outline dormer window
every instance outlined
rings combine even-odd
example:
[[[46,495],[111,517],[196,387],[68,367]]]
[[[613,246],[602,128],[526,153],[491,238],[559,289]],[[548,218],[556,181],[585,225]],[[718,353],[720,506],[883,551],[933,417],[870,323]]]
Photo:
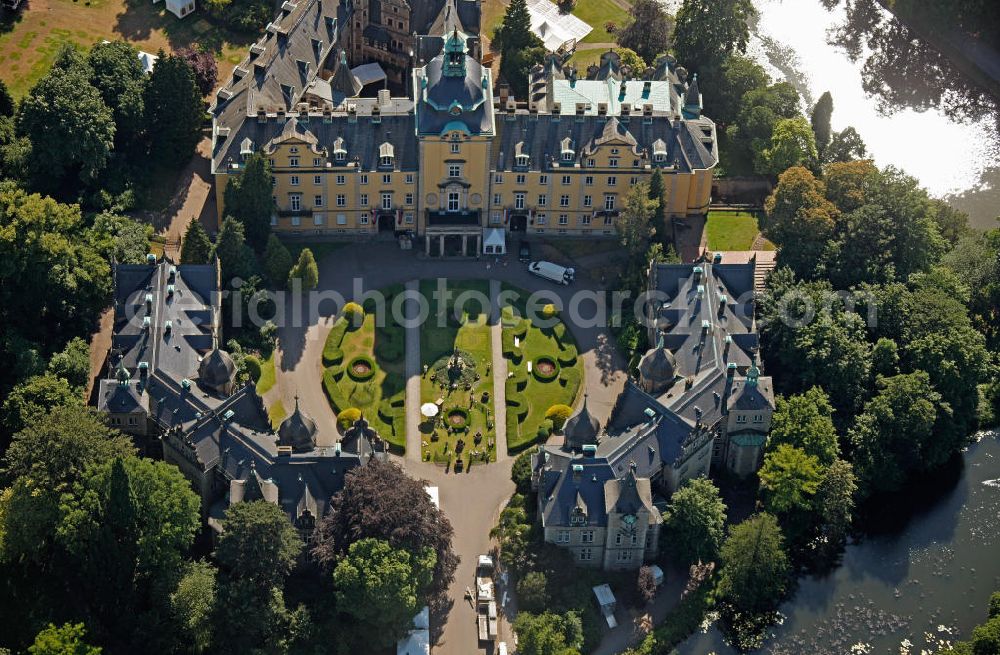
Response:
[[[581,507],[578,506],[573,508],[572,514],[570,518],[570,524],[574,526],[583,525],[587,525],[587,516],[585,512]]]
[[[344,140],[342,137],[338,137],[334,142],[333,152],[335,161],[340,162],[346,161],[347,152],[344,144]]]
[[[572,162],[576,154],[572,146],[572,141],[568,136],[561,141],[561,159],[565,162]]]
[[[241,157],[245,160],[250,157],[253,153],[253,141],[247,136],[241,143],[240,153]]]
[[[656,163],[665,163],[667,159],[667,149],[666,144],[662,139],[658,139],[652,144],[653,156],[653,161]]]
[[[391,143],[385,142],[379,146],[379,165],[383,167],[392,167],[394,164],[394,148]]]

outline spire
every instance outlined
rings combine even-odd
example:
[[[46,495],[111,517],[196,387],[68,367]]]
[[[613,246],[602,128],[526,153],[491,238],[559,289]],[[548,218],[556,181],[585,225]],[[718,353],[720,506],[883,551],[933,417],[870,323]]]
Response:
[[[118,381],[120,386],[124,387],[128,385],[130,378],[130,374],[124,364],[124,358],[122,357],[119,361],[116,371],[116,378]]]
[[[759,380],[760,371],[756,364],[756,361],[753,361],[746,375],[746,386],[750,388],[756,388]]]
[[[695,119],[700,116],[702,108],[702,101],[697,76],[695,72],[685,94],[683,111],[686,119]]]
[[[465,77],[466,73],[466,42],[464,36],[459,33],[456,25],[446,42],[444,55],[445,59],[443,73],[444,77]]]

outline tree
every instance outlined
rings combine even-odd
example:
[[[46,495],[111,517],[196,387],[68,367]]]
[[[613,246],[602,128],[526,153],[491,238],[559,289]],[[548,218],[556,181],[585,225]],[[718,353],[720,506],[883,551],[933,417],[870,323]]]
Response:
[[[543,43],[531,30],[531,19],[525,0],[511,0],[501,23],[495,30],[493,44],[500,49],[501,57],[500,75],[510,86],[515,97],[527,98],[528,76],[532,67],[542,62],[546,53]]]
[[[820,260],[834,232],[838,210],[825,196],[826,186],[808,170],[801,167],[794,167],[780,174],[777,187],[765,203],[766,219],[763,226],[765,235],[780,247],[787,244],[788,248],[780,248],[779,263],[790,267],[797,275],[808,279],[815,276],[816,262]]]
[[[27,650],[29,655],[98,655],[102,654],[102,649],[85,643],[86,631],[84,624],[71,624],[67,623],[58,627],[52,624],[38,634],[34,642]]]
[[[800,366],[797,371],[799,387],[804,389],[820,385],[828,395],[834,408],[845,416],[851,416],[860,408],[868,389],[871,363],[870,347],[865,338],[865,327],[863,319],[858,314],[842,313],[834,316],[824,313],[817,316],[813,321],[799,329],[793,350],[798,353]]]
[[[867,149],[866,145],[853,126],[849,126],[843,130],[832,135],[830,143],[823,151],[823,162],[845,162],[863,159],[867,157]]]
[[[765,504],[767,509],[779,515],[806,509],[818,489],[822,478],[820,464],[816,457],[806,454],[802,449],[786,444],[780,444],[773,450],[765,454],[763,466],[758,473],[765,496]]]
[[[205,107],[191,66],[180,56],[168,55],[161,50],[158,54],[158,59],[150,76],[145,95],[148,128],[152,138],[152,155],[160,161],[173,168],[180,168],[190,160],[201,137],[201,130],[205,115]]]
[[[531,488],[531,459],[532,453],[529,448],[516,457],[512,466],[511,477],[519,494],[526,494],[530,492]]]
[[[647,64],[642,57],[633,50],[626,47],[621,47],[616,50],[616,54],[618,54],[622,67],[628,67],[633,75],[640,75],[647,68]]]
[[[801,118],[799,95],[794,86],[787,82],[780,82],[768,86],[752,88],[744,93],[739,100],[739,111],[735,121],[726,129],[729,140],[730,159],[739,160],[743,167],[750,163],[756,171],[768,170],[768,165],[764,152],[770,147],[775,126],[782,119]],[[741,168],[739,172],[752,172]]]
[[[258,252],[262,252],[266,245],[271,231],[271,217],[274,210],[270,169],[268,161],[262,153],[258,152],[251,155],[246,161],[240,174],[230,178],[226,186],[224,196],[226,213],[236,218],[243,224],[248,242]]]
[[[765,168],[758,171],[776,176],[793,167],[813,164],[819,160],[812,130],[803,117],[779,120],[775,125],[772,133],[770,145],[764,152],[764,160]]]
[[[145,262],[146,255],[150,252],[149,240],[153,232],[152,226],[138,221],[126,216],[117,215],[109,212],[102,212],[95,217],[93,225],[87,234],[94,248],[106,258],[120,264],[140,264]]]
[[[677,14],[674,32],[674,49],[678,62],[694,70],[703,71],[707,80],[710,71],[718,71],[725,60],[735,52],[744,53],[749,40],[749,20],[757,14],[750,0],[684,0]]]
[[[115,136],[115,151],[139,155],[145,152],[145,104],[144,95],[147,78],[139,59],[137,49],[125,41],[115,41],[95,44],[86,58],[91,70],[90,82],[101,95],[105,103],[112,113],[116,129]]]
[[[1,480],[6,487],[19,477],[29,480],[40,489],[47,489],[60,493],[69,490],[86,469],[115,459],[136,454],[131,439],[106,424],[104,417],[93,410],[79,405],[55,406],[48,411],[31,415],[24,429],[16,434],[4,456]]]
[[[904,374],[879,379],[879,393],[867,403],[848,434],[848,438],[854,449],[853,461],[863,496],[875,492],[898,490],[910,474],[930,470],[943,463],[942,453],[930,458],[930,453],[935,453],[935,427],[940,418],[951,413],[951,408],[942,402],[941,395],[931,387],[929,375],[923,371]]]
[[[655,596],[657,588],[655,577],[652,567],[645,565],[639,568],[637,583],[637,587],[640,595],[645,602],[650,603]]]
[[[831,122],[833,110],[833,101],[832,96],[829,91],[825,91],[821,96],[812,110],[810,117],[810,121],[815,139],[815,144],[821,157],[830,143],[832,133]]]
[[[182,48],[176,52],[192,69],[199,90],[204,97],[211,94],[217,82],[218,72],[216,60],[212,53],[206,50],[195,50],[191,48]]]
[[[199,220],[192,220],[186,229],[180,255],[180,263],[185,264],[206,264],[211,261],[212,245],[207,233]]]
[[[232,504],[226,511],[223,527],[214,555],[222,570],[229,578],[246,580],[259,589],[270,589],[280,585],[291,571],[302,546],[300,539],[281,508],[264,500]]]
[[[760,513],[731,528],[721,553],[723,563],[718,588],[720,598],[738,612],[756,614],[772,610],[776,607],[785,591],[790,568],[788,559],[784,549],[784,538],[776,519],[770,514]]]
[[[389,646],[407,633],[412,624],[412,618],[425,603],[424,593],[430,584],[434,563],[434,551],[427,547],[419,553],[394,548],[386,541],[368,538],[352,543],[347,554],[336,566],[333,575],[338,607],[368,629],[371,641],[380,646]]]
[[[726,515],[726,507],[719,494],[717,487],[708,478],[695,478],[686,482],[676,491],[663,515],[665,538],[661,540],[670,556],[680,565],[685,566],[700,561],[706,562],[716,560],[723,541]]]
[[[187,646],[195,653],[207,652],[211,648],[213,637],[213,625],[212,621],[216,600],[216,569],[204,560],[187,563],[184,574],[170,598],[171,608],[184,636]]]
[[[409,550],[412,554],[428,547],[435,552],[434,593],[445,590],[453,579],[458,560],[451,547],[453,530],[446,516],[432,504],[421,482],[407,476],[402,469],[393,464],[374,460],[363,467],[358,467],[346,474],[343,489],[331,499],[329,510],[320,523],[320,539],[313,551],[314,556],[323,564],[330,567],[347,552],[351,544],[361,539],[370,538],[386,540],[393,548]]]
[[[89,344],[80,337],[76,337],[69,341],[62,351],[53,355],[48,364],[48,371],[54,376],[65,379],[73,389],[82,391],[89,381],[90,375],[90,351]]]
[[[271,234],[268,239],[267,246],[264,253],[264,267],[272,283],[279,286],[286,284],[289,278],[289,274],[293,265],[292,257],[287,247],[280,241],[276,235]]]
[[[733,54],[726,59],[722,66],[720,80],[710,88],[702,88],[705,99],[705,112],[722,125],[727,125],[737,120],[745,95],[752,90],[767,88],[771,81],[763,67],[751,58],[741,54]]]
[[[529,612],[519,612],[513,624],[514,631],[518,637],[518,652],[522,655],[578,655],[583,645],[583,630],[580,618],[576,612],[571,611],[561,615],[548,612],[536,615]]]
[[[632,50],[647,62],[652,62],[659,54],[664,53],[670,48],[673,25],[672,19],[660,3],[655,0],[636,0],[631,7],[632,22],[617,34],[617,41],[621,46]],[[638,68],[633,68],[633,75],[638,75],[645,66]]]
[[[790,396],[786,398],[779,396],[776,400],[776,408],[772,418],[769,440],[769,448],[784,444],[800,448],[807,455],[815,457],[821,466],[830,466],[839,454],[838,436],[832,418],[834,410],[825,392],[819,387],[812,387],[802,394]]]
[[[847,538],[853,518],[857,485],[852,465],[845,460],[836,459],[825,471],[815,497],[815,506],[819,515],[820,525],[818,542],[821,553],[828,555],[840,549]]]
[[[17,432],[27,426],[32,418],[43,414],[50,408],[83,404],[78,390],[74,390],[66,379],[48,373],[35,376],[16,386],[6,398],[2,406],[3,424],[6,431]]]
[[[2,81],[0,81],[0,116],[5,117],[10,117],[14,115],[16,110],[16,104],[8,89],[7,85]]]
[[[519,610],[536,613],[544,611],[549,606],[550,598],[548,591],[548,579],[543,571],[530,571],[519,579],[516,586]]]
[[[648,185],[641,183],[634,186],[627,192],[626,203],[615,224],[621,244],[627,255],[628,267],[624,278],[630,282],[626,286],[638,285],[637,281],[644,273],[650,261],[644,256],[650,247],[651,238],[655,227],[651,224],[657,204],[655,200],[649,200]]]
[[[249,276],[250,270],[247,254],[243,224],[229,215],[224,221],[216,239],[215,248],[215,253],[219,260],[221,268],[221,275],[224,285],[228,285],[234,278],[245,278]]]
[[[290,271],[288,280],[289,286],[293,285],[292,280],[299,280],[301,290],[310,290],[315,288],[318,283],[318,268],[312,252],[309,248],[303,248],[297,262]]]
[[[872,349],[872,370],[874,374],[888,377],[898,373],[899,356],[898,347],[895,341],[889,338],[882,337],[877,340]]]
[[[670,231],[666,217],[666,207],[665,186],[661,172],[659,168],[653,170],[648,187],[648,196],[650,200],[657,203],[653,211],[651,221],[656,239],[661,244],[666,245],[672,243],[672,235]]]

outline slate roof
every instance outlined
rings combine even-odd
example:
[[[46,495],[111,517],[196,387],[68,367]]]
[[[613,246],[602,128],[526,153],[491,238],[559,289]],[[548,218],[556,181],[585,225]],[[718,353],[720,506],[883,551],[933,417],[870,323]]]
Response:
[[[445,54],[441,54],[434,57],[424,68],[415,71],[419,92],[417,107],[417,124],[420,134],[440,134],[454,124],[464,126],[464,130],[475,135],[493,133],[492,91],[490,87],[490,77],[480,64],[471,56],[465,55],[465,77],[451,77],[444,75]],[[453,114],[450,110],[454,104],[461,105],[461,114]]]

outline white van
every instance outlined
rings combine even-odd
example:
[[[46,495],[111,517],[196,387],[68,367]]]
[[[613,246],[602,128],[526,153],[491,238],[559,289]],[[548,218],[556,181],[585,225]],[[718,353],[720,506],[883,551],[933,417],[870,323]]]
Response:
[[[559,284],[568,285],[574,280],[575,272],[573,268],[566,268],[550,262],[544,261],[536,261],[530,263],[528,267],[529,272]]]

